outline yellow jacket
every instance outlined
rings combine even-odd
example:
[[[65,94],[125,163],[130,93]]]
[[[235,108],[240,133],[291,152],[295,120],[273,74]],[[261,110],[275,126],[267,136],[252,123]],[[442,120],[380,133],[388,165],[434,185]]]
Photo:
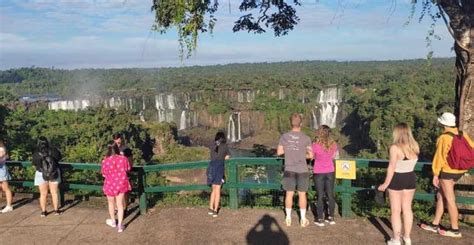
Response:
[[[451,173],[455,174],[464,173],[468,170],[461,170],[451,169],[447,161],[447,157],[453,141],[453,137],[445,133],[450,132],[456,135],[459,133],[457,128],[447,128],[443,133],[443,134],[438,137],[436,147],[436,151],[432,163],[432,170],[434,176],[439,176],[440,172],[442,171],[446,173]],[[474,142],[472,141],[467,133],[464,133],[463,135],[471,146],[474,146]]]

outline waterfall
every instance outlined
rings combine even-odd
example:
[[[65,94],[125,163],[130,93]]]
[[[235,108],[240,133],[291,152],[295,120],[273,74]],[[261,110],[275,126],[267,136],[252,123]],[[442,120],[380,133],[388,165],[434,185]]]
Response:
[[[244,96],[242,92],[240,91],[237,92],[238,97],[238,101],[239,103],[243,103],[244,99]]]
[[[236,141],[235,132],[235,122],[233,116],[233,112],[229,117],[228,128],[228,132],[227,137],[230,142],[231,143]]]
[[[167,109],[173,110],[176,109],[175,102],[175,98],[173,94],[168,94],[167,97]]]
[[[327,125],[332,128],[336,127],[337,115],[339,109],[340,99],[340,90],[336,87],[331,87],[320,91],[319,99],[320,117],[320,125]]]
[[[164,103],[162,94],[160,94],[155,96],[155,106],[158,111],[158,120],[159,122],[163,122],[166,121],[166,117]]]
[[[283,89],[279,89],[279,100],[283,100],[285,97]]]
[[[312,125],[311,125],[313,129],[318,129],[319,127],[317,120],[317,116],[316,115],[315,110],[311,110],[312,116]]]
[[[241,128],[241,121],[240,112],[233,112],[229,117],[228,128],[227,137],[230,143],[242,141]]]
[[[90,101],[88,100],[65,100],[61,101],[53,101],[48,103],[48,108],[51,110],[56,110],[54,111],[61,110],[73,110],[75,111],[85,109],[90,106]]]
[[[181,114],[180,121],[179,131],[180,130],[185,130],[186,128],[187,123],[186,120],[186,112],[184,109]]]
[[[142,102],[142,110],[145,111],[146,107],[145,102],[145,98],[143,95]]]
[[[241,118],[240,116],[241,112],[238,112],[237,115],[237,141],[241,141],[242,140],[241,133]]]

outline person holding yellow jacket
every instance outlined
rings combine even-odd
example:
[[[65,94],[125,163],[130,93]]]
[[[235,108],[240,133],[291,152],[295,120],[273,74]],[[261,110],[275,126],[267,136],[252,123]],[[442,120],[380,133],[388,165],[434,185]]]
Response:
[[[438,119],[438,121],[444,129],[444,132],[437,138],[436,151],[432,162],[433,180],[433,185],[438,189],[435,216],[431,224],[421,224],[420,227],[425,230],[437,233],[441,235],[450,237],[461,238],[463,234],[459,231],[458,218],[458,210],[456,205],[454,189],[455,184],[468,170],[462,170],[452,169],[448,164],[447,159],[453,140],[453,134],[458,135],[459,131],[456,125],[456,117],[451,113],[445,112]],[[441,230],[439,225],[446,206],[450,218],[451,228],[449,229]],[[474,144],[467,134],[463,134],[463,135],[472,147]]]

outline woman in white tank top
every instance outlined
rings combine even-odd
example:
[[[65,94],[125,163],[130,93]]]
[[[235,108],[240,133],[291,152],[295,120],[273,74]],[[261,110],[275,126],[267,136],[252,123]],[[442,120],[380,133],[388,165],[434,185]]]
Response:
[[[405,123],[401,123],[396,125],[393,131],[393,143],[390,148],[390,158],[385,181],[377,190],[384,191],[388,188],[391,211],[391,219],[393,234],[393,238],[386,243],[389,244],[401,244],[401,214],[403,213],[404,234],[403,237],[405,244],[411,244],[410,234],[413,222],[412,202],[416,187],[416,176],[414,172],[414,168],[418,160],[419,146],[413,137],[410,127]]]

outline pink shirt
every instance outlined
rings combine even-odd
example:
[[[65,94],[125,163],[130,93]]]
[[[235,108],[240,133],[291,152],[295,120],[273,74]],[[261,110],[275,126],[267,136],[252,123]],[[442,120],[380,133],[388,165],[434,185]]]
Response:
[[[313,172],[316,173],[330,173],[335,171],[333,160],[335,159],[338,154],[338,149],[337,144],[334,143],[329,149],[326,149],[321,145],[317,143],[313,143],[312,148],[314,156],[315,161],[314,164]]]
[[[128,160],[125,156],[119,155],[114,155],[104,159],[102,162],[102,167],[101,172],[105,179],[104,181],[103,190],[104,194],[108,196],[116,196],[120,193],[125,193],[131,190],[131,186],[128,178],[127,173],[131,168]]]

